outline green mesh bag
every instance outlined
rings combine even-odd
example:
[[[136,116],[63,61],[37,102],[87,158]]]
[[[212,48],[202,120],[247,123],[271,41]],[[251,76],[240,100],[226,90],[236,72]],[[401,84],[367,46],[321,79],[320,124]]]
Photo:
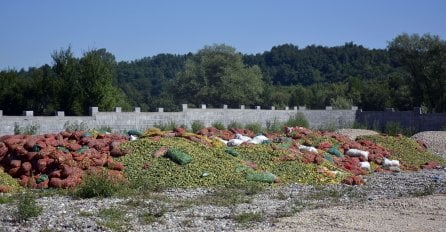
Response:
[[[235,157],[236,157],[240,154],[232,148],[228,148],[224,150],[226,151],[225,152]]]
[[[174,162],[180,165],[185,165],[191,162],[193,159],[191,156],[186,153],[175,148],[172,148],[168,150],[165,156]]]
[[[328,153],[336,156],[337,157],[343,157],[344,155],[337,149],[333,147],[332,147],[326,151],[328,152]]]
[[[259,173],[249,173],[246,175],[246,179],[249,181],[265,182],[268,183],[274,183],[274,182],[276,178],[277,177],[273,174],[268,172],[263,172]]]

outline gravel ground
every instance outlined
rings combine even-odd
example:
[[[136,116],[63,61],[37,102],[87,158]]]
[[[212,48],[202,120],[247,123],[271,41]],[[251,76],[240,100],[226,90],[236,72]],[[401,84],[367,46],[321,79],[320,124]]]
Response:
[[[392,173],[376,173],[364,177],[366,184],[362,186],[333,185],[325,186],[313,186],[294,184],[268,189],[257,194],[237,190],[191,189],[174,189],[128,198],[86,199],[77,199],[67,196],[45,196],[37,199],[38,205],[43,207],[43,212],[37,217],[20,223],[16,219],[17,211],[16,202],[0,204],[0,231],[112,231],[186,231],[446,231],[446,168],[428,171]],[[431,150],[441,155],[446,155],[446,132],[423,132],[412,137],[425,142]],[[378,134],[374,131],[360,130],[341,130],[337,132],[354,138],[360,135]],[[1,198],[9,195],[0,195]]]
[[[416,140],[419,140],[425,143],[430,151],[439,155],[446,159],[446,131],[424,131],[426,132],[421,132],[416,134],[411,137],[412,138]]]
[[[332,185],[328,186],[313,186],[294,184],[269,189],[253,195],[237,192],[220,196],[218,191],[210,189],[202,189],[184,190],[174,189],[132,198],[76,199],[66,196],[53,196],[41,197],[37,201],[44,209],[42,214],[25,222],[18,223],[13,216],[17,214],[15,203],[0,204],[0,231],[108,231],[112,228],[118,231],[295,231],[416,231],[424,230],[435,231],[446,231],[446,169],[427,171],[394,173],[390,174],[378,173],[366,177],[366,184],[362,186]],[[109,219],[103,215],[104,209],[110,209],[121,213],[121,217]],[[220,203],[214,199],[231,198],[235,197],[243,198],[234,203]],[[147,220],[142,215],[152,215]]]

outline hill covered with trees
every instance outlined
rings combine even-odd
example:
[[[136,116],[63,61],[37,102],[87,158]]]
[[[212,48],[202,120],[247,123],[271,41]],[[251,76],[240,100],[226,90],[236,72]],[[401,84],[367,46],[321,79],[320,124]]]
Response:
[[[53,63],[24,70],[4,70],[0,72],[0,107],[6,115],[19,115],[24,110],[34,110],[36,115],[51,115],[58,110],[63,110],[68,115],[87,115],[89,106],[99,106],[100,110],[110,110],[117,105],[127,110],[134,106],[140,106],[143,111],[152,111],[159,107],[163,107],[169,111],[179,110],[182,103],[188,103],[194,105],[207,104],[211,107],[220,107],[224,104],[234,107],[243,104],[249,106],[260,105],[264,107],[306,106],[313,109],[323,108],[327,105],[331,105],[335,108],[348,108],[354,104],[365,110],[382,110],[389,107],[406,110],[418,105],[430,112],[446,112],[446,42],[434,35],[401,34],[391,41],[386,49],[369,49],[350,42],[338,47],[326,47],[313,45],[302,48],[292,44],[285,44],[272,47],[270,51],[256,54],[240,54],[235,48],[222,44],[206,46],[197,52],[183,55],[161,54],[132,61],[117,62],[114,55],[104,49],[98,49],[85,52],[81,58],[74,57],[70,48],[52,52]]]

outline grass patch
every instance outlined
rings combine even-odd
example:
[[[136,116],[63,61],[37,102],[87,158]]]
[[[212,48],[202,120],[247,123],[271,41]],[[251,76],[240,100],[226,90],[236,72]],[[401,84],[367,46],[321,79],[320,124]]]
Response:
[[[119,191],[124,189],[124,185],[116,180],[111,179],[108,174],[106,170],[104,170],[98,173],[92,173],[88,174],[84,177],[83,182],[74,192],[74,195],[81,198],[90,198],[97,197],[101,198],[110,197],[118,193]]]
[[[250,124],[246,124],[244,128],[249,130],[253,132],[254,134],[258,134],[258,133],[262,132],[263,129],[261,124],[259,123],[248,123]]]
[[[126,212],[124,210],[117,208],[104,208],[99,211],[98,216],[103,220],[100,224],[112,230],[113,231],[127,231],[127,224],[125,220],[125,216]]]
[[[94,216],[94,213],[93,213],[86,211],[80,211],[79,214],[79,216],[84,217],[90,217]]]
[[[0,196],[0,204],[8,204],[14,202],[13,198],[9,196]]]
[[[163,217],[166,212],[166,209],[161,207],[161,208],[156,209],[152,208],[149,209],[139,213],[138,216],[139,222],[143,223],[144,224],[151,224],[159,221],[161,217]]]
[[[204,128],[205,127],[203,122],[196,120],[192,122],[191,127],[193,133],[195,133]]]
[[[38,206],[36,201],[35,196],[28,192],[26,192],[18,195],[17,204],[17,208],[16,219],[20,222],[26,221],[28,219],[39,216],[42,213],[43,209],[41,206]]]
[[[214,127],[219,130],[224,130],[226,129],[224,124],[221,122],[214,122],[213,124],[212,122],[212,127]]]
[[[238,223],[243,224],[244,224],[252,222],[258,222],[262,221],[263,217],[263,214],[258,212],[246,212],[248,213],[243,213],[237,214],[233,216],[233,220]]]
[[[298,126],[302,127],[309,128],[309,123],[305,116],[302,112],[299,112],[295,115],[290,117],[285,123],[286,126],[290,127],[294,127]]]
[[[252,199],[252,198],[247,195],[245,191],[236,189],[217,189],[216,191],[199,199],[196,201],[201,202],[201,204],[207,204],[226,207],[233,206],[238,204],[247,203],[251,203]]]
[[[419,191],[412,192],[410,195],[417,197],[427,196],[432,195],[435,193],[437,188],[436,187],[434,184],[430,184],[426,186],[425,186],[423,190]]]

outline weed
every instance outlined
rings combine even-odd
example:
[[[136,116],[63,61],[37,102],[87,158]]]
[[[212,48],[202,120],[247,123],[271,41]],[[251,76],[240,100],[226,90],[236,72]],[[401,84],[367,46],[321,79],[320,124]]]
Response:
[[[153,207],[152,209],[151,207],[150,210],[146,210],[138,214],[139,221],[144,224],[151,224],[158,221],[164,215],[166,211],[164,208],[159,209],[154,211]]]
[[[423,190],[413,192],[412,195],[418,197],[432,195],[434,194],[436,190],[436,186],[434,184],[430,184],[426,186],[425,186]]]
[[[90,212],[86,211],[80,211],[79,214],[79,216],[84,217],[90,217],[94,216],[94,214]]]
[[[302,112],[299,112],[295,115],[290,117],[285,124],[285,125],[290,127],[294,127],[298,126],[307,128],[309,127],[309,123],[305,116]]]
[[[167,123],[155,123],[153,127],[157,128],[163,131],[171,131],[176,128],[178,127],[176,123],[173,121],[171,121]]]
[[[8,204],[13,202],[14,201],[12,197],[2,196],[0,196],[0,204]]]
[[[251,222],[259,222],[262,220],[263,216],[263,214],[258,212],[249,212],[245,213],[241,213],[233,216],[233,219],[235,222],[243,224]]]
[[[281,200],[287,200],[288,198],[288,196],[282,191],[278,191],[276,195],[275,196],[276,199]]]
[[[36,123],[31,124],[24,127],[20,127],[18,123],[15,123],[14,126],[14,134],[33,135],[37,134],[38,131],[40,127],[41,126]]]
[[[233,121],[228,124],[227,129],[238,128],[243,128],[243,125],[241,123],[234,121]]]
[[[88,123],[82,122],[80,122],[80,123],[76,121],[76,122],[71,123],[68,121],[66,121],[63,127],[64,127],[65,130],[69,132],[80,131],[84,131],[88,129],[87,124]]]
[[[74,195],[81,198],[105,197],[109,197],[114,195],[120,190],[124,189],[123,184],[109,178],[107,171],[104,170],[98,173],[90,173],[85,176],[82,184],[75,190]]]
[[[224,124],[221,122],[215,122],[211,125],[214,127],[219,130],[224,130],[226,129]]]
[[[221,206],[225,207],[232,206],[243,203],[250,203],[252,200],[252,198],[248,197],[246,193],[244,191],[236,189],[216,189],[216,191],[208,195],[204,196],[199,199],[194,203],[203,204],[207,204]]]
[[[204,126],[203,122],[196,120],[192,122],[191,128],[194,133],[195,133],[204,128]]]
[[[244,128],[247,129],[248,129],[255,133],[256,134],[260,133],[261,131],[262,133],[262,125],[259,123],[248,123],[250,124],[246,124]]]
[[[284,125],[276,118],[274,118],[273,121],[266,121],[266,129],[267,131],[272,133],[276,132],[280,132],[283,131],[283,127]]]
[[[42,206],[38,206],[34,196],[30,193],[26,192],[27,193],[20,194],[18,198],[17,205],[17,212],[16,217],[19,222],[25,221],[26,220],[30,218],[39,216],[43,210]]]
[[[102,219],[104,220],[104,223],[99,223],[113,231],[127,231],[127,223],[125,222],[125,218],[124,218],[126,213],[124,210],[117,208],[105,208],[100,210],[98,216]]]

